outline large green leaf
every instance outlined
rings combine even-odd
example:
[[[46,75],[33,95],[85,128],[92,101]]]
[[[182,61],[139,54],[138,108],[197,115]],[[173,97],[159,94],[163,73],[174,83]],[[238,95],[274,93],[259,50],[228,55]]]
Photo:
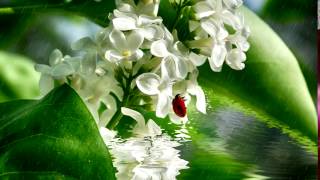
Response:
[[[25,98],[33,98],[39,95],[38,80],[39,82],[39,74],[34,70],[33,63],[28,59],[24,57],[5,52],[0,51],[0,102],[14,99]]]
[[[56,89],[40,100],[19,100],[0,104],[0,178],[47,178],[56,179],[64,178],[87,179],[115,179],[114,172],[108,150],[99,134],[97,126],[89,111],[76,93],[68,86],[65,85]]]

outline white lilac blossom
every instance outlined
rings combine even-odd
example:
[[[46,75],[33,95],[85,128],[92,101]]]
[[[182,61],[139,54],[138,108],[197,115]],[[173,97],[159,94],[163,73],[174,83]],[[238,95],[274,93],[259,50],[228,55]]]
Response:
[[[224,61],[232,68],[236,70],[242,70],[245,66],[244,62],[246,58],[245,52],[249,49],[249,44],[247,40],[250,32],[248,27],[244,23],[244,18],[237,10],[242,4],[242,0],[204,0],[196,3],[193,7],[195,14],[195,20],[190,21],[190,31],[195,32],[196,35],[194,40],[189,42],[190,47],[201,49],[200,52],[208,57],[209,63],[212,70],[217,72],[221,71]]]
[[[78,51],[79,56],[75,57],[65,56],[58,50],[54,50],[49,59],[49,65],[37,64],[35,69],[41,73],[40,88],[43,95],[61,83],[67,83],[76,90],[88,107],[96,121],[102,135],[112,136],[123,116],[128,116],[136,121],[130,130],[135,137],[154,137],[161,134],[161,130],[154,120],[143,118],[144,111],[153,111],[157,118],[169,118],[172,123],[185,125],[188,121],[188,113],[176,114],[177,105],[173,102],[176,97],[181,97],[179,107],[187,108],[190,103],[195,103],[197,111],[206,114],[206,101],[205,94],[197,80],[199,73],[198,67],[204,64],[208,60],[210,66],[213,71],[220,71],[225,61],[232,69],[240,70],[245,67],[246,52],[249,48],[248,38],[250,30],[245,24],[243,16],[236,10],[242,5],[242,0],[212,0],[190,1],[187,5],[193,18],[189,20],[189,28],[191,33],[187,39],[179,39],[177,27],[166,27],[162,18],[158,16],[159,0],[141,0],[137,2],[132,0],[116,0],[117,7],[109,16],[110,24],[97,33],[95,38],[85,37],[74,43],[72,49]],[[140,173],[146,170],[141,164],[132,171],[133,177],[140,178]]]
[[[59,50],[54,50],[49,58],[49,65],[38,64],[34,68],[41,73],[40,85],[41,93],[44,95],[56,86],[67,83],[74,88],[86,104],[98,126],[102,137],[110,149],[114,159],[113,163],[118,171],[116,175],[118,179],[163,179],[174,180],[180,169],[186,169],[187,162],[180,158],[179,151],[174,148],[180,145],[161,133],[161,129],[153,119],[146,119],[143,115],[146,111],[153,111],[157,118],[169,118],[172,123],[179,124],[184,130],[177,138],[185,140],[191,138],[184,133],[188,120],[187,106],[191,103],[195,103],[196,110],[206,115],[206,101],[205,94],[197,80],[199,73],[198,67],[203,65],[207,59],[212,70],[216,72],[221,71],[224,62],[233,69],[240,70],[245,67],[246,53],[249,48],[248,37],[250,32],[248,27],[244,24],[244,18],[237,10],[242,4],[242,0],[212,0],[190,1],[193,12],[194,18],[189,20],[189,28],[191,33],[188,39],[179,40],[178,31],[173,27],[166,27],[162,18],[158,16],[159,0],[141,0],[137,3],[133,0],[116,0],[117,8],[109,16],[110,24],[97,33],[95,38],[85,37],[72,44],[72,49],[78,51],[79,57],[63,56]],[[123,115],[136,121],[127,131],[132,133],[132,137],[123,142],[117,140],[117,126],[122,123]],[[186,108],[181,113],[177,113],[177,108]]]
[[[132,61],[135,60],[139,60],[143,55],[143,51],[139,49],[143,41],[143,37],[140,33],[139,31],[134,30],[130,32],[127,36],[121,31],[115,29],[110,33],[109,38],[110,39],[112,46],[113,44],[114,49],[108,50],[106,51],[105,56],[106,59],[114,62],[118,62],[122,60],[128,60]]]

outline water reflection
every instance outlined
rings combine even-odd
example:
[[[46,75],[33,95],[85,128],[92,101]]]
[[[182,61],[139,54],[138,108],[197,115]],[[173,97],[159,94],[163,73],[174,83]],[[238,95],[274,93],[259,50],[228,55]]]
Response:
[[[114,166],[117,170],[116,176],[118,180],[130,180],[128,179],[137,180],[175,180],[181,169],[187,169],[188,162],[180,158],[180,151],[176,149],[181,144],[176,141],[173,141],[172,138],[166,135],[162,135],[154,137],[134,138],[130,138],[125,140],[105,137],[105,141],[109,148],[110,148],[110,152],[114,158],[113,163]]]
[[[200,149],[206,153],[211,153],[212,160],[221,158],[226,160],[222,165],[227,167],[235,165],[231,163],[238,163],[236,170],[240,172],[232,172],[233,175],[231,179],[283,179],[316,179],[317,167],[317,159],[316,155],[309,153],[303,146],[299,145],[296,141],[284,134],[279,129],[268,127],[266,124],[252,116],[247,115],[229,107],[221,107],[205,116],[198,114],[192,121],[191,126],[198,130],[192,133],[191,136],[196,136],[198,143],[190,143],[186,145],[189,149],[182,148],[182,157],[190,162],[190,169],[199,164],[196,159],[190,158],[190,153],[195,153],[195,149]],[[210,179],[205,173],[213,173],[213,171],[204,171],[198,168],[198,172],[194,171],[192,173],[202,173]],[[187,175],[182,179],[191,179],[192,176],[185,171]],[[222,176],[214,175],[219,177],[219,179],[230,179]],[[198,134],[204,134],[201,136]],[[218,165],[213,163],[212,165]],[[210,161],[208,156],[208,161]]]
[[[282,133],[280,129],[271,127],[253,115],[245,114],[231,107],[225,106],[209,111],[207,115],[193,114],[189,124],[185,127],[179,127],[173,128],[172,124],[163,123],[168,125],[167,132],[171,136],[165,135],[153,137],[121,139],[110,138],[105,140],[109,147],[114,158],[113,163],[118,171],[116,175],[118,179],[129,179],[142,180],[146,179],[155,180],[171,180],[175,179],[190,180],[201,178],[201,180],[226,179],[316,179],[317,165],[317,158],[315,154],[309,152],[301,145],[287,135]],[[104,135],[104,138],[114,136],[114,134]]]

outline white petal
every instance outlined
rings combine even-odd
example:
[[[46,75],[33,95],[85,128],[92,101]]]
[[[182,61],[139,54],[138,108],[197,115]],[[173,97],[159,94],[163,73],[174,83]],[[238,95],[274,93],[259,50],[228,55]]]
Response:
[[[99,120],[98,107],[98,103],[94,102],[95,103],[90,103],[87,101],[86,100],[86,104],[88,108],[88,109],[91,113],[92,116],[97,124],[98,124]]]
[[[125,31],[136,29],[136,20],[134,18],[128,17],[117,17],[119,18],[114,18],[112,21],[113,25],[116,30]]]
[[[225,23],[229,25],[235,29],[238,30],[238,29],[242,29],[243,25],[243,23],[241,21],[240,17],[238,17],[238,16],[234,14],[229,11],[223,11],[223,13],[220,17],[223,21]]]
[[[144,37],[150,41],[158,40],[164,38],[164,32],[161,28],[160,26],[155,25],[151,25],[149,26],[148,26],[142,29]]]
[[[44,74],[51,74],[51,67],[47,65],[41,64],[36,64],[35,66],[35,70]]]
[[[174,39],[174,38],[171,32],[165,27],[163,27],[164,31],[164,40],[165,38],[166,42],[171,43],[173,43]]]
[[[49,92],[54,88],[54,80],[48,75],[45,74],[41,75],[39,83],[40,91],[41,95],[45,95]]]
[[[192,95],[196,96],[196,107],[198,110],[199,111],[205,114],[206,114],[206,104],[205,95],[201,87],[195,84],[189,84],[188,89],[188,93],[190,93]]]
[[[136,111],[125,107],[121,107],[121,112],[122,114],[130,117],[137,121],[137,124],[141,126],[144,126],[145,124],[145,120],[141,113],[140,113]]]
[[[243,3],[242,0],[224,0],[225,5],[229,8],[231,9],[235,9],[240,7],[242,4]]]
[[[114,98],[110,95],[109,95],[104,98],[102,98],[102,102],[104,103],[107,108],[101,115],[99,123],[99,126],[101,126],[105,127],[110,121],[116,112],[117,110],[117,104]]]
[[[201,20],[201,26],[210,36],[215,37],[217,36],[219,30],[219,26],[214,20],[210,19],[203,19],[205,20]]]
[[[227,38],[229,39],[231,43],[235,44],[237,47],[238,48],[242,50],[243,51],[247,51],[250,47],[250,45],[247,40],[246,37],[242,36],[239,32],[238,34],[232,35],[231,35]]]
[[[157,75],[153,73],[143,73],[145,74],[141,74],[136,80],[137,88],[138,86],[139,90],[145,94],[150,95],[155,95],[159,93],[159,89],[158,88],[160,84],[160,77]]]
[[[194,65],[196,66],[200,66],[204,64],[207,58],[207,57],[202,55],[191,52],[189,55],[189,58]]]
[[[164,78],[166,76],[172,79],[178,78],[180,79],[184,79],[186,76],[188,72],[188,68],[187,64],[183,58],[182,57],[178,57],[171,55],[163,59],[162,63],[161,64],[161,73]]]
[[[180,57],[175,57],[177,56],[170,55],[163,59],[162,63],[161,64],[161,73],[164,78],[166,76],[172,79],[178,78],[179,79],[184,79],[186,76],[188,72],[188,67],[186,62],[184,58]]]
[[[211,56],[209,59],[210,66],[213,71],[220,71],[226,56],[227,52],[227,51],[224,44],[215,44],[213,47],[212,51]]]
[[[211,70],[215,72],[220,72],[222,68],[222,66],[216,66],[216,65],[212,59],[213,58],[209,57],[208,60]]]
[[[169,57],[164,58],[161,63],[161,76],[164,77],[168,77],[170,79],[175,79],[177,77],[176,72],[177,72],[176,69],[176,65],[174,60],[172,56],[167,56]]]
[[[149,134],[154,136],[157,135],[161,135],[162,133],[161,128],[151,119],[149,119],[146,126],[147,126],[149,133]]]
[[[117,62],[125,58],[117,51],[113,50],[108,50],[107,52],[106,50],[105,57],[106,59],[112,62]]]
[[[157,17],[157,18],[145,15],[140,15],[138,19],[139,23],[139,25],[144,26],[154,24],[158,24],[162,23],[162,18]]]
[[[149,119],[146,125],[145,124],[141,125],[142,124],[138,124],[133,128],[132,133],[139,137],[154,136],[161,135],[161,129],[153,120]]]
[[[188,67],[186,63],[184,58],[180,57],[178,58],[174,58],[176,71],[176,76],[179,78],[184,79],[187,75],[188,71]]]
[[[133,30],[135,31],[133,31],[128,35],[127,40],[128,46],[127,44],[128,50],[135,51],[140,48],[140,47],[143,42],[144,38],[142,34],[137,31]]]
[[[74,70],[71,65],[64,63],[60,63],[62,64],[59,64],[53,67],[51,72],[52,76],[60,78],[61,77],[67,76],[72,74],[73,72],[74,74]]]
[[[165,41],[166,40],[160,40],[153,42],[151,45],[151,46],[150,50],[153,55],[159,57],[165,57],[169,55],[169,53],[167,49],[167,45]]]
[[[143,56],[143,51],[139,49],[137,50],[129,57],[128,56],[128,60],[132,61],[136,61],[141,59]]]
[[[246,56],[245,53],[244,53],[239,49],[232,49],[228,54],[226,58],[227,62],[227,63],[231,68],[236,70],[240,70],[244,69],[245,65],[243,62],[246,60]]]
[[[49,64],[52,66],[57,64],[60,63],[63,57],[63,56],[60,50],[56,49],[50,54],[49,59]]]
[[[168,95],[164,93],[160,93],[158,96],[158,100],[156,108],[156,116],[160,118],[164,118],[168,115],[169,111],[169,110],[172,106],[171,105],[171,98],[167,96]]]
[[[127,43],[126,38],[123,32],[122,32],[118,30],[113,30],[110,34],[109,36],[110,40],[113,45],[117,50],[122,51],[127,50]]]
[[[193,7],[196,13],[196,18],[200,19],[206,17],[207,17],[215,13],[215,12],[206,1],[202,1],[197,3],[193,6]]]

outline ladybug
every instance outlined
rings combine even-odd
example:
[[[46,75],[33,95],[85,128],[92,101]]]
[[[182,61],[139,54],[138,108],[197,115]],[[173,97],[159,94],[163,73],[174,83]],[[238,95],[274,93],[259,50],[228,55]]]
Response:
[[[173,109],[176,115],[183,118],[184,117],[186,116],[187,110],[185,104],[185,100],[184,98],[179,95],[181,94],[177,94],[173,100],[172,103]]]

